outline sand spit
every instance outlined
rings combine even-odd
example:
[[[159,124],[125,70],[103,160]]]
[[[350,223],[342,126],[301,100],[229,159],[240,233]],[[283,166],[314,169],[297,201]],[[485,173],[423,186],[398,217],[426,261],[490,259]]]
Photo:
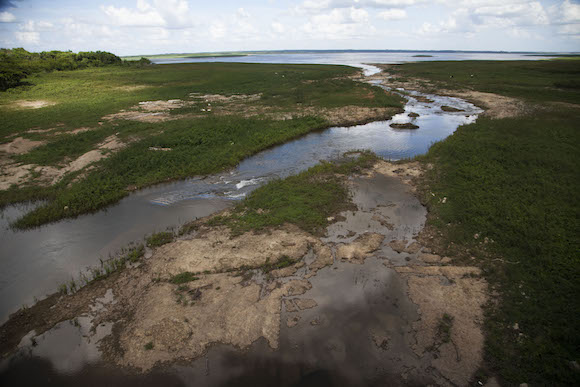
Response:
[[[515,98],[503,96],[498,94],[473,91],[454,91],[442,90],[441,94],[446,95],[450,95],[462,98],[468,100],[485,109],[483,115],[495,119],[511,118],[525,115],[530,111],[530,107],[523,101]]]

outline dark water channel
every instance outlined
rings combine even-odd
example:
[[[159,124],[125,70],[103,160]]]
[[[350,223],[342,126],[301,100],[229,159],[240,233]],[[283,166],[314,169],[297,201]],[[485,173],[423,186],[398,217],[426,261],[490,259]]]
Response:
[[[5,321],[10,314],[24,304],[32,304],[34,300],[55,291],[60,283],[68,281],[88,266],[98,264],[100,259],[114,253],[130,242],[142,240],[144,235],[208,215],[227,207],[270,179],[295,174],[323,160],[331,160],[352,149],[369,149],[386,159],[402,159],[425,153],[432,143],[442,140],[454,132],[459,125],[474,122],[481,110],[473,105],[460,99],[430,95],[424,95],[435,102],[429,103],[420,102],[410,96],[403,112],[391,120],[350,127],[336,127],[308,135],[277,147],[267,150],[245,160],[235,169],[221,174],[155,186],[135,193],[104,211],[49,225],[27,232],[14,232],[7,227],[10,221],[28,209],[24,207],[12,207],[2,211],[0,238],[2,249],[0,277],[0,321]],[[182,385],[185,376],[150,374],[147,378],[120,370],[106,369],[106,377],[100,375],[101,364],[88,367],[82,366],[97,361],[99,352],[82,338],[83,321],[78,328],[66,321],[50,332],[42,343],[22,359],[3,363],[0,367],[0,381],[10,375],[21,377],[26,370],[35,369],[39,372],[27,374],[30,384],[77,385],[79,381],[87,385],[101,385],[116,381],[114,385],[160,385]],[[420,127],[415,130],[400,130],[389,128],[391,122],[402,123],[411,121]],[[383,283],[385,273],[371,270],[365,273],[372,283]],[[218,346],[207,354],[224,360],[232,351]],[[257,361],[260,367],[269,362],[283,361],[278,355],[246,361]],[[343,267],[338,271],[349,278],[356,274],[357,267]],[[465,111],[455,113],[445,112],[440,109],[445,104]],[[316,277],[323,287],[326,271]],[[233,369],[245,369],[248,365],[232,364]],[[252,346],[268,348],[266,344],[259,341]],[[204,367],[207,360],[195,363],[194,367]],[[419,113],[418,119],[407,116],[411,112]],[[313,382],[328,375],[313,375]],[[265,348],[261,354],[274,353]],[[382,263],[369,261],[371,266]],[[186,375],[192,368],[182,370]],[[383,308],[388,315],[389,306]],[[72,380],[66,375],[76,375]]]

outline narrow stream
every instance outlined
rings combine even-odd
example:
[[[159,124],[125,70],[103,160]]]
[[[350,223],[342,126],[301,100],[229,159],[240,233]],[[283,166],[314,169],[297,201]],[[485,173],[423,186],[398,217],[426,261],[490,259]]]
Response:
[[[411,93],[403,113],[396,115],[391,120],[350,127],[335,127],[308,135],[260,153],[243,161],[233,170],[204,178],[198,177],[174,183],[159,185],[136,192],[114,206],[97,213],[63,221],[25,232],[14,232],[8,226],[10,222],[28,210],[31,206],[14,206],[2,211],[0,221],[0,243],[2,247],[2,269],[0,273],[0,323],[5,322],[9,315],[23,305],[31,305],[35,300],[55,291],[60,284],[68,281],[88,266],[98,264],[99,260],[113,254],[132,241],[141,241],[144,235],[182,224],[187,221],[212,214],[227,207],[270,179],[292,175],[313,166],[321,160],[331,160],[352,149],[369,149],[386,159],[398,160],[425,153],[432,144],[449,136],[461,125],[474,122],[481,110],[468,102],[455,98],[421,94],[434,101],[430,103],[418,102]],[[415,130],[392,129],[389,124],[411,121],[420,127]],[[443,104],[463,110],[455,113],[441,111]],[[412,119],[407,115],[413,111],[420,116]]]

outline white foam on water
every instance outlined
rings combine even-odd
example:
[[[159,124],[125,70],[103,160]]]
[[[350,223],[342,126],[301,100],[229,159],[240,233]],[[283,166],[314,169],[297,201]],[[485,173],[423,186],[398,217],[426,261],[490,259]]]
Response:
[[[247,186],[259,184],[260,182],[264,180],[264,178],[255,178],[247,180],[242,180],[238,183],[236,185],[236,189],[240,189]]]

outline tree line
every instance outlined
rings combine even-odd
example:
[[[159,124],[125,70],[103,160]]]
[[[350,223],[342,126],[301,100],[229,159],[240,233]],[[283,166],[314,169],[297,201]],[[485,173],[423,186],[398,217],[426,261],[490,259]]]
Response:
[[[0,90],[4,91],[10,88],[18,86],[22,84],[22,80],[28,76],[35,73],[81,69],[91,67],[100,67],[112,65],[134,65],[140,66],[152,63],[147,59],[142,57],[139,61],[125,62],[119,57],[111,53],[102,51],[90,52],[82,52],[76,53],[69,51],[44,51],[39,53],[29,52],[22,48],[6,49],[2,48],[0,51]]]

